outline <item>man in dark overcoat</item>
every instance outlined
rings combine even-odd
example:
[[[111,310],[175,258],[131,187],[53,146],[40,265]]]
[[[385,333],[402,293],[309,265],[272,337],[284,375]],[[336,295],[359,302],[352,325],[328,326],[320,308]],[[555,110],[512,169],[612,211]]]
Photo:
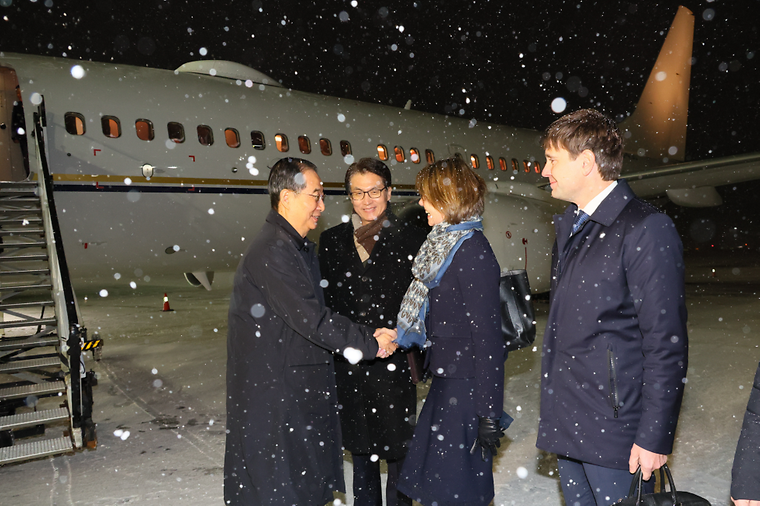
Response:
[[[672,449],[687,370],[687,338],[682,245],[671,218],[636,197],[624,180],[618,180],[622,166],[623,142],[615,122],[595,110],[581,110],[560,118],[547,129],[543,141],[547,161],[542,175],[550,180],[552,196],[572,203],[563,214],[554,216],[556,237],[552,257],[551,304],[543,343],[540,418],[537,447],[556,454],[565,503],[598,506],[614,503],[627,495],[633,473],[640,465],[645,479],[665,463]]]
[[[313,230],[324,207],[322,184],[313,164],[304,160],[288,158],[278,161],[269,174],[269,189],[272,208],[259,234],[248,248],[237,269],[229,312],[227,381],[227,430],[224,485],[225,504],[234,505],[322,505],[333,500],[333,491],[344,491],[341,442],[333,368],[333,353],[341,353],[353,360],[388,356],[394,350],[395,331],[379,330],[356,324],[326,308],[320,284],[321,277],[313,243],[304,237]]]
[[[740,438],[738,442],[732,469],[731,498],[736,506],[760,506],[760,363],[755,374],[754,382],[743,421]]]
[[[319,257],[322,275],[327,282],[325,297],[330,308],[356,322],[374,327],[393,326],[404,295],[412,279],[412,262],[427,235],[426,231],[393,214],[389,208],[392,191],[391,172],[382,161],[365,157],[349,166],[344,180],[354,211],[350,220],[327,230],[319,237]],[[380,459],[387,463],[386,506],[412,505],[412,500],[397,492],[396,484],[416,421],[417,388],[411,379],[407,353],[394,353],[390,358],[354,363],[336,356],[335,367],[344,448],[352,453],[354,503],[358,506],[382,506]]]

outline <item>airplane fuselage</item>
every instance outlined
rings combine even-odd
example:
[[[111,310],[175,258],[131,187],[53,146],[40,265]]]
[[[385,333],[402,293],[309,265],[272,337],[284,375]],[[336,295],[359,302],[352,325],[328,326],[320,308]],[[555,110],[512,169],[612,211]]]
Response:
[[[268,167],[285,155],[305,158],[316,164],[328,195],[327,208],[313,237],[349,216],[352,209],[343,189],[344,172],[352,161],[366,156],[384,158],[392,171],[396,210],[415,202],[414,178],[426,161],[462,154],[490,184],[484,222],[486,233],[503,269],[528,268],[534,290],[547,290],[553,230],[551,215],[565,206],[538,187],[543,151],[538,144],[539,132],[289,90],[253,71],[248,79],[109,64],[5,53],[0,55],[0,67],[12,68],[18,78],[27,126],[43,98],[47,123],[47,152],[69,267],[74,278],[142,280],[158,274],[234,270],[248,242],[256,235],[270,206],[266,186]]]

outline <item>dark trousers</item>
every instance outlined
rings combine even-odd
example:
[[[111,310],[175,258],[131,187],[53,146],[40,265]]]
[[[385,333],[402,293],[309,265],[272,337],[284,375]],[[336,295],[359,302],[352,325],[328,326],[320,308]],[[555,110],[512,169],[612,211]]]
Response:
[[[360,455],[352,454],[353,466],[353,482],[354,506],[382,506],[382,499],[380,469],[380,463],[379,458],[373,462],[370,455]],[[396,490],[403,459],[394,461],[386,461],[388,470],[388,476],[386,488],[386,506],[412,506],[412,500]]]
[[[613,469],[587,463],[564,457],[558,455],[558,465],[560,479],[566,506],[608,506],[628,496],[633,476],[628,470]],[[644,482],[643,493],[653,493],[655,480],[651,477],[648,482]]]

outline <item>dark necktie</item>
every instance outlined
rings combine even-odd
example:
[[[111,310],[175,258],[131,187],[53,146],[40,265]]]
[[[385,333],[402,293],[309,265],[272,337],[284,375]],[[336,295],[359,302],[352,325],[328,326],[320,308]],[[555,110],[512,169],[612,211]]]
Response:
[[[570,235],[572,236],[576,234],[580,230],[581,230],[589,218],[588,214],[581,210],[579,210],[574,220],[572,230]]]

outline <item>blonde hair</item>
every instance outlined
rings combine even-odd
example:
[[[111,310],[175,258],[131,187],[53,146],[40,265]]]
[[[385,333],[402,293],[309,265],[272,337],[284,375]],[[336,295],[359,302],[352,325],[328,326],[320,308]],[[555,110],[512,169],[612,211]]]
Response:
[[[445,221],[451,224],[457,224],[471,217],[482,215],[484,208],[486,189],[485,181],[477,174],[459,157],[452,157],[427,166],[420,170],[416,177],[416,190],[423,199],[429,202],[443,214]]]

